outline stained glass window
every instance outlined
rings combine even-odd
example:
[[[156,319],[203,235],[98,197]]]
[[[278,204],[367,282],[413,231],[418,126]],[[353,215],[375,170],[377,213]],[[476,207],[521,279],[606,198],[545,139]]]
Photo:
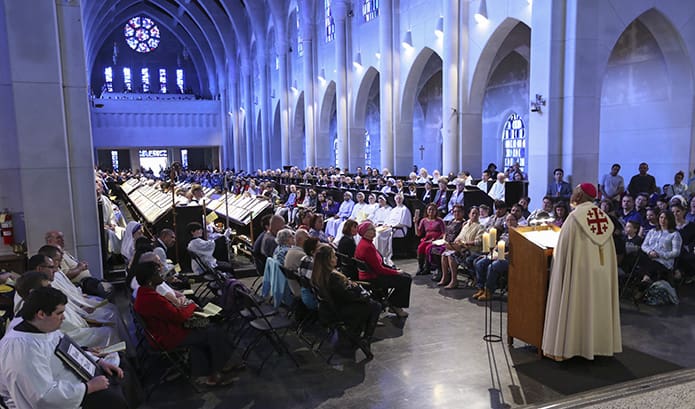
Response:
[[[301,33],[300,22],[299,12],[299,8],[297,6],[296,11],[296,16],[297,38],[297,46],[298,54],[299,56],[303,56],[303,41]]]
[[[152,19],[142,16],[130,18],[124,28],[124,34],[127,44],[134,50],[141,53],[147,53],[156,49],[160,42],[160,31]]]
[[[364,156],[365,162],[365,166],[371,166],[371,138],[369,132],[365,130],[365,158]]]
[[[119,169],[119,164],[118,151],[114,150],[110,151],[111,155],[112,167],[114,171],[118,171]]]
[[[517,114],[513,113],[509,117],[505,123],[502,138],[503,142],[504,160],[504,168],[507,169],[511,167],[514,163],[518,162],[522,172],[525,172],[526,164],[526,140],[525,127],[522,119]]]
[[[150,80],[149,69],[147,68],[142,68],[141,71],[141,77],[143,92],[146,93],[150,91]]]
[[[279,70],[280,61],[279,57],[280,56],[276,54],[275,59],[275,69],[278,70]]]
[[[106,67],[104,71],[106,90],[108,92],[113,92],[113,71],[112,67]]]
[[[184,74],[183,69],[177,69],[176,72],[176,81],[177,87],[180,93],[184,94]]]
[[[334,160],[334,164],[337,168],[338,164],[339,153],[338,150],[338,139],[337,134],[333,141],[333,148]]]
[[[331,10],[331,0],[324,0],[325,10],[325,23],[326,43],[333,41],[335,37],[335,22]]]
[[[186,149],[181,149],[181,163],[183,168],[188,168],[188,150]]]
[[[132,84],[131,69],[127,67],[123,67],[123,73],[125,89],[127,92],[132,91]]]
[[[163,93],[167,93],[167,82],[166,69],[159,69],[159,74],[160,92]]]
[[[363,0],[362,7],[362,12],[365,22],[368,22],[373,20],[378,16],[379,12],[379,0]]]

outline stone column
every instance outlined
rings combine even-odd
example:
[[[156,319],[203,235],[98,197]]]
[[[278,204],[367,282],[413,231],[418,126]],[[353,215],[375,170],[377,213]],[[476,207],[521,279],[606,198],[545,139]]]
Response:
[[[313,39],[315,27],[313,23],[313,8],[308,7],[308,1],[306,7],[302,8],[301,24],[303,47],[304,104],[305,122],[305,152],[306,166],[316,166],[316,146],[315,93],[314,56],[314,46]]]
[[[346,54],[347,43],[346,22],[347,12],[349,7],[345,0],[339,0],[332,4],[332,10],[335,23],[335,38],[336,76],[337,129],[338,147],[338,152],[337,165],[342,168],[349,166],[348,112],[347,72],[349,68],[347,65]]]
[[[386,168],[394,170],[394,89],[393,60],[394,56],[393,35],[393,7],[392,0],[382,0],[380,4],[378,25],[379,23],[380,65],[380,151],[380,165],[382,169]]]
[[[242,85],[244,92],[244,100],[245,126],[246,136],[244,141],[244,145],[246,149],[246,163],[245,168],[248,172],[252,172],[255,168],[255,166],[260,167],[262,163],[254,164],[253,159],[253,153],[254,119],[253,91],[252,76],[252,69],[248,62],[245,62],[242,66],[242,77],[243,75]]]
[[[458,98],[459,80],[459,1],[453,0],[443,0],[444,22],[443,42],[442,113],[443,126],[442,137],[442,175],[459,171],[459,162],[458,158],[459,152],[458,117],[460,108]]]
[[[599,19],[598,11],[600,7],[597,0],[571,0],[566,2],[566,13],[564,61],[564,73],[562,107],[562,164],[568,181],[574,185],[584,182],[595,183],[599,178],[598,169],[600,126],[601,94],[602,79],[598,59],[600,54],[596,51],[599,47],[599,33],[596,29],[596,23]]]
[[[261,136],[260,134],[262,149],[262,165],[264,169],[268,169],[270,165],[269,154],[269,124],[270,118],[269,107],[270,95],[269,86],[270,80],[268,72],[268,61],[270,61],[270,54],[265,50],[266,46],[262,45],[262,52],[258,52],[257,54],[260,78],[260,92],[259,103],[261,114]]]
[[[529,195],[534,203],[540,203],[551,177],[550,173],[554,167],[562,166],[562,134],[563,86],[564,76],[561,68],[564,64],[565,36],[565,0],[554,0],[545,2],[538,1],[533,2],[531,43],[530,62],[529,98],[535,98],[535,94],[541,94],[547,101],[547,105],[542,107],[542,113],[530,112],[528,134],[528,179],[534,182],[529,184]]]
[[[21,191],[7,192],[11,195],[21,195],[29,253],[33,254],[44,242],[44,233],[50,229],[62,230],[65,234],[66,250],[89,262],[93,275],[102,277],[98,219],[93,166],[94,160],[93,153],[80,2],[76,0],[59,2],[5,0],[4,4],[12,94],[9,103],[14,106],[16,133],[9,138],[16,137]],[[27,35],[27,27],[32,27],[31,35]]]
[[[279,40],[276,49],[278,53],[280,65],[279,80],[280,114],[281,130],[281,166],[290,165],[290,124],[289,87],[289,76],[288,43],[286,38]],[[285,36],[284,31],[279,31],[278,36]]]
[[[233,163],[235,170],[238,171],[242,169],[241,162],[241,143],[240,136],[241,130],[239,126],[240,109],[238,87],[235,85],[239,83],[238,71],[231,69],[227,72],[230,79],[228,83],[230,106],[230,110],[226,115],[231,122],[231,130]]]

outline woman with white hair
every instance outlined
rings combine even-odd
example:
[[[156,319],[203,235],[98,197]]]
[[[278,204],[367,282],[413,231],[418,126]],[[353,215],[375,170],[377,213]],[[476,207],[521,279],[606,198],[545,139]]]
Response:
[[[286,228],[279,231],[276,236],[276,241],[278,245],[274,251],[273,256],[281,266],[284,266],[285,258],[288,251],[295,243],[295,231]]]

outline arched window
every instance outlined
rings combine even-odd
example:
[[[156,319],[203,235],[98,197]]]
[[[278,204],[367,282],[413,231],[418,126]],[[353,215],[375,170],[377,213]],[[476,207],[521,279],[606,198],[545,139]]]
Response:
[[[371,166],[371,138],[369,133],[366,129],[365,132],[365,154],[364,158],[365,162],[364,163],[365,166]]]
[[[143,93],[148,93],[150,90],[150,80],[149,69],[147,68],[141,68],[141,75],[142,89]]]
[[[333,148],[334,160],[334,164],[337,168],[338,164],[338,139],[337,134],[333,141]]]
[[[297,47],[299,57],[303,56],[303,41],[301,32],[300,23],[299,8],[297,7],[295,12],[296,14],[297,39]]]
[[[105,83],[107,92],[113,92],[113,68],[111,67],[106,67],[104,71]]]
[[[127,22],[124,28],[124,34],[127,44],[134,50],[141,53],[147,53],[156,49],[160,42],[160,31],[152,19],[143,16],[141,17],[133,17]]]
[[[333,41],[335,37],[335,23],[334,19],[332,15],[331,6],[331,0],[324,0],[325,12],[325,25],[326,43]]]
[[[505,170],[511,167],[514,163],[518,162],[522,172],[525,172],[527,158],[526,149],[526,140],[525,127],[522,119],[516,113],[512,113],[505,123],[502,137],[504,152],[504,168]]]
[[[379,14],[379,0],[362,0],[362,12],[365,22],[373,21]]]

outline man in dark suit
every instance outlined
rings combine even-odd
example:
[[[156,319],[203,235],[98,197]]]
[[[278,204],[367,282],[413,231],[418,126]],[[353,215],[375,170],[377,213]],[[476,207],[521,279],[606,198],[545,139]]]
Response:
[[[563,180],[564,175],[564,171],[560,168],[556,168],[553,173],[554,177],[554,181],[549,184],[546,195],[550,197],[555,201],[562,200],[568,202],[572,193],[572,189],[569,183],[568,183]]]
[[[432,182],[428,180],[425,184],[425,189],[423,193],[420,198],[422,202],[426,205],[434,201],[435,194],[436,194],[432,189]]]

